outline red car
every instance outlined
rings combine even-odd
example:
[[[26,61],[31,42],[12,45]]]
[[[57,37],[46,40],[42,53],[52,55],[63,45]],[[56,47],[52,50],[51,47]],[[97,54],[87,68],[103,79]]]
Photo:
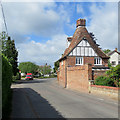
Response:
[[[26,78],[25,76],[25,80],[33,80],[33,76],[32,73],[27,73]]]

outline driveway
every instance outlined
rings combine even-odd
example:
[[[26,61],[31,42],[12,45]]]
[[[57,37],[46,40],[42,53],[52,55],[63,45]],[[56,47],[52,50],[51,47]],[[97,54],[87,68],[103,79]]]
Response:
[[[12,111],[11,118],[118,118],[118,105],[117,101],[109,99],[102,98],[91,94],[83,93],[72,91],[68,89],[62,88],[59,84],[58,86],[57,79],[55,78],[52,78],[48,79],[36,79],[29,81],[21,80],[23,81],[12,85],[13,93],[12,107]]]

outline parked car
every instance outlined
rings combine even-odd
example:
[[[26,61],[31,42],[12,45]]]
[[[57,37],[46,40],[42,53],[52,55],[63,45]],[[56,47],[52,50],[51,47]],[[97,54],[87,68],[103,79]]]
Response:
[[[27,73],[26,78],[25,76],[25,80],[33,80],[33,76],[32,73]]]

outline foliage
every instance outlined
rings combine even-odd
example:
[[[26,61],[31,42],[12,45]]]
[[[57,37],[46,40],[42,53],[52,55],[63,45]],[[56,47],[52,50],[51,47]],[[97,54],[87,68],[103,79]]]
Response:
[[[114,86],[114,82],[112,81],[113,80],[106,76],[100,76],[96,78],[95,81],[95,85],[110,86]]]
[[[102,51],[106,54],[112,51],[108,49],[106,49]]]
[[[108,59],[108,67],[111,68],[112,66],[112,65]]]
[[[111,69],[105,73],[109,76],[109,78],[113,80],[115,86],[118,87],[119,87],[120,81],[120,65],[115,66],[117,67],[111,67]]]
[[[55,73],[57,69],[58,71],[59,65],[59,61],[56,61],[54,64],[54,73]]]
[[[30,62],[23,62],[19,64],[19,69],[20,69],[22,73],[30,73],[35,74],[36,72],[37,71],[38,71],[39,66],[34,63]]]
[[[11,91],[10,88],[12,80],[12,67],[7,58],[8,57],[5,57],[2,53],[2,105],[3,113],[5,113],[5,112],[8,107],[9,99],[11,95]]]
[[[97,79],[96,77],[95,84],[98,85],[111,86],[115,87],[119,87],[120,85],[120,65],[115,66],[117,67],[111,67],[111,69],[107,71],[106,70],[106,75],[108,76],[99,76]]]
[[[18,51],[16,49],[14,40],[11,40],[10,36],[6,36],[8,35],[4,32],[2,32],[1,36],[0,34],[0,39],[2,42],[2,53],[6,56],[7,56],[9,62],[11,63],[12,67],[13,74],[15,77],[18,71],[18,67],[17,69],[18,66],[17,63]]]
[[[47,65],[41,66],[39,66],[39,69],[40,73],[45,74],[43,75],[47,74],[50,74],[51,72],[51,66],[46,64]]]

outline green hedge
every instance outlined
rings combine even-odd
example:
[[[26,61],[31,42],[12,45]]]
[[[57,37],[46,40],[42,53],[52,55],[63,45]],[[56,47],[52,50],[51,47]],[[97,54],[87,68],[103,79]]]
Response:
[[[100,76],[96,78],[95,81],[95,85],[109,86],[115,86],[113,80],[106,76]]]
[[[7,56],[6,58],[3,54],[2,56],[2,105],[3,117],[7,117],[5,116],[5,112],[7,114],[6,112],[9,107],[8,105],[10,101],[11,93],[10,87],[12,82],[12,67],[10,63],[8,61]]]

